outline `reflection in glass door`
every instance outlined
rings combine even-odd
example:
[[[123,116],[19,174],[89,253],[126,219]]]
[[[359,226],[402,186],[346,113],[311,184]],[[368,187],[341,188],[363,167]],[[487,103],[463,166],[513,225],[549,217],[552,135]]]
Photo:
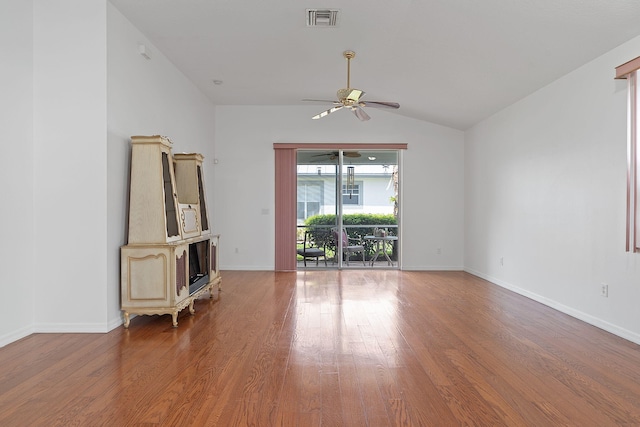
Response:
[[[398,222],[399,166],[397,150],[299,150],[297,154],[297,234],[298,268],[399,268]]]
[[[297,187],[297,218],[299,223],[307,218],[320,214],[320,208],[323,198],[324,190],[322,181],[301,181]]]

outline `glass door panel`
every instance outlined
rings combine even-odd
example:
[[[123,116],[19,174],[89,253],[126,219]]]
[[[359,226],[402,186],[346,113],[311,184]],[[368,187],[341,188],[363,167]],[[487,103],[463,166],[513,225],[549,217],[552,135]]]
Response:
[[[299,150],[297,164],[297,258],[299,267],[308,267],[338,268],[336,250],[332,233],[336,227],[337,207],[335,194],[337,186],[339,153],[331,151],[315,151]]]
[[[340,220],[343,228],[347,233],[350,245],[363,245],[365,250],[365,265],[370,268],[398,268],[399,263],[398,242],[398,196],[399,192],[398,171],[398,150],[362,150],[354,151],[344,150],[341,174],[341,210]],[[361,265],[359,253],[345,254],[345,259],[350,267]]]
[[[326,259],[328,268],[398,268],[398,196],[399,192],[398,171],[398,150],[298,150],[297,180],[298,266],[318,266],[323,267]],[[326,257],[319,256],[305,259],[303,254],[308,246],[320,246]]]

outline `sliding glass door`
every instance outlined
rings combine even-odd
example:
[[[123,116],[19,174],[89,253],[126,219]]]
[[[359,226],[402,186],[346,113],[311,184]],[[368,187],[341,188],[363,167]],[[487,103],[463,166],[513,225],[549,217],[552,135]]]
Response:
[[[398,224],[399,166],[397,150],[325,150],[319,149],[311,150],[297,149],[297,240],[298,268],[399,268]]]

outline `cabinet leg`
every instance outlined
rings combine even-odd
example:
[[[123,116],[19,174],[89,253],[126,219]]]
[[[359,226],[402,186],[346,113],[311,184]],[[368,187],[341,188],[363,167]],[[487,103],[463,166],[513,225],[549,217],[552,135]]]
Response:
[[[124,314],[124,328],[128,328],[130,324],[130,317],[129,313],[125,311]]]
[[[178,315],[178,312],[176,311],[175,310],[172,314],[172,323],[173,327],[177,327],[178,325],[177,319]]]
[[[192,315],[195,314],[195,310],[194,305],[195,300],[192,298],[189,305],[189,311]]]

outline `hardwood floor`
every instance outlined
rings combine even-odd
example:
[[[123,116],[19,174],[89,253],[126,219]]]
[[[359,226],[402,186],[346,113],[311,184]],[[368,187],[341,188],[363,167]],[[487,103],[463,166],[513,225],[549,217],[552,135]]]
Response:
[[[180,315],[178,328],[172,328],[170,316],[142,316],[132,319],[129,331],[121,327],[107,334],[35,334],[0,349],[0,426],[465,426],[589,426],[640,425],[640,347],[463,272],[412,272],[372,270],[320,271],[290,273],[223,271],[223,289],[218,298],[198,300],[194,317],[185,310]]]

